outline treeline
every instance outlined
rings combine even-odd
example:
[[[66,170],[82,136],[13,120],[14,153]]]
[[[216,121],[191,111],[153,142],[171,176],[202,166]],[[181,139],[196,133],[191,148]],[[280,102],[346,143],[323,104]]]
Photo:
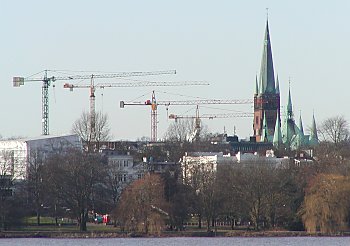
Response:
[[[348,126],[343,117],[330,119],[319,128],[324,140],[313,150],[314,162],[297,163],[292,157],[287,165],[277,166],[267,162],[258,162],[247,164],[241,163],[222,165],[215,171],[198,167],[192,170],[190,178],[183,179],[181,169],[169,170],[159,175],[150,173],[128,185],[120,195],[121,184],[119,178],[120,173],[116,167],[109,164],[106,158],[96,153],[68,150],[45,157],[39,152],[33,154],[27,169],[27,180],[22,182],[3,182],[5,177],[1,177],[0,221],[2,229],[20,225],[25,217],[36,215],[38,225],[42,216],[54,217],[58,226],[59,218],[71,218],[77,220],[81,231],[87,230],[86,224],[89,220],[92,211],[111,214],[112,221],[124,231],[133,232],[159,232],[165,228],[182,230],[184,223],[196,220],[200,228],[205,226],[208,231],[215,229],[217,222],[224,222],[233,226],[243,224],[254,230],[277,228],[284,228],[292,230],[305,230],[312,232],[336,233],[348,229],[350,205],[350,146]],[[13,195],[9,196],[4,190],[9,190],[10,186],[14,187]],[[299,154],[296,152],[289,152],[290,157]],[[159,151],[152,152],[153,157]]]

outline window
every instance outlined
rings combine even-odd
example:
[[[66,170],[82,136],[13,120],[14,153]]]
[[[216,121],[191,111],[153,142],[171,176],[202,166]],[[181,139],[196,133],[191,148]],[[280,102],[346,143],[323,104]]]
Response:
[[[118,181],[121,182],[123,181],[123,179],[122,175],[118,175]]]
[[[123,181],[126,182],[127,180],[127,174],[123,174]]]

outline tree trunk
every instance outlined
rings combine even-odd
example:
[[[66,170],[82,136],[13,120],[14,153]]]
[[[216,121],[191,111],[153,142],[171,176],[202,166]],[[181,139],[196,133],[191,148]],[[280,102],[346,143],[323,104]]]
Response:
[[[40,225],[40,208],[37,208],[36,214],[37,224],[39,227]]]
[[[79,227],[80,231],[87,231],[87,224],[86,226],[87,221],[86,218],[86,214],[84,210],[80,213],[80,217],[79,221],[80,219]]]
[[[198,216],[198,228],[201,229],[202,227],[202,217],[200,213]]]
[[[207,218],[207,230],[209,233],[210,229],[210,218]]]

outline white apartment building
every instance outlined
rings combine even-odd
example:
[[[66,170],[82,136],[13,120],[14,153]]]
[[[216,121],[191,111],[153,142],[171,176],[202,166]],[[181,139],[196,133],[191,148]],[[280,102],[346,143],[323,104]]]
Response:
[[[194,172],[200,171],[204,171],[217,172],[218,165],[227,164],[232,164],[237,161],[236,157],[229,155],[225,155],[221,152],[194,152],[188,153],[186,152],[181,161],[181,166],[183,178],[185,180],[191,180],[191,176],[192,176]]]
[[[58,153],[66,149],[73,148],[82,149],[82,143],[80,137],[77,135],[72,135],[56,136],[48,135],[46,136],[42,136],[35,138],[28,138],[22,139],[6,140],[0,141],[0,175],[9,175],[13,177],[13,179],[22,180],[26,179],[28,167],[35,156],[39,153],[44,157],[51,153]]]

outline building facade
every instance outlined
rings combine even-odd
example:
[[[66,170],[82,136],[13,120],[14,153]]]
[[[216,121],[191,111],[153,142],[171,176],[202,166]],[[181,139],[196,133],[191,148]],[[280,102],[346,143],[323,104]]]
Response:
[[[82,150],[82,143],[80,137],[76,135],[54,136],[49,135],[36,138],[18,139],[12,140],[8,140],[0,141],[0,175],[9,175],[15,179],[19,180],[23,180],[27,178],[27,174],[28,168],[30,164],[39,154],[43,159],[50,154],[55,153],[60,153],[65,150],[72,148],[78,149]]]

